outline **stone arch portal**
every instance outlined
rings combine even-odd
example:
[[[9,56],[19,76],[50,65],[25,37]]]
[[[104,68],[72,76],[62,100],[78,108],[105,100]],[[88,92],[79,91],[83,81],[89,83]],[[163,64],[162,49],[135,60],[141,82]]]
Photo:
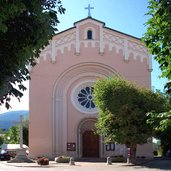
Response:
[[[92,76],[94,80],[94,81],[99,78],[102,77],[108,77],[114,75],[119,75],[115,70],[108,66],[100,63],[80,63],[69,68],[61,74],[61,75],[56,81],[53,91],[53,95],[52,102],[53,100],[52,107],[53,108],[52,115],[52,154],[54,157],[63,154],[67,154],[66,144],[67,142],[67,113],[68,115],[67,106],[67,93],[72,83],[79,79],[81,77],[85,77]],[[77,148],[78,149],[77,154],[79,158],[82,154],[81,149]],[[77,134],[76,131],[75,134]]]
[[[84,158],[90,157],[97,158],[101,156],[102,150],[102,144],[101,137],[97,134],[96,133],[95,122],[96,124],[97,120],[96,118],[87,118],[80,122],[80,124],[78,126],[77,133],[78,139],[77,137],[78,151],[78,156],[81,157],[86,157]]]

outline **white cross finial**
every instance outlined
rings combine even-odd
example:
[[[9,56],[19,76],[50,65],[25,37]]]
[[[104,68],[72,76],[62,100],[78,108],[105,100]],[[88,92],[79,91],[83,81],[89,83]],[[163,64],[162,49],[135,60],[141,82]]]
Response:
[[[89,3],[88,7],[86,7],[84,8],[88,10],[88,17],[91,17],[91,11],[90,10],[95,8],[93,7],[91,7]]]

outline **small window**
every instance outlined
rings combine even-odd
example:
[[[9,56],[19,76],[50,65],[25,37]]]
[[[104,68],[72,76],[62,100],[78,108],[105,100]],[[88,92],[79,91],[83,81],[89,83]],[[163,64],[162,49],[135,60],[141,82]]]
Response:
[[[92,39],[92,32],[93,31],[89,30],[87,32],[87,39]]]

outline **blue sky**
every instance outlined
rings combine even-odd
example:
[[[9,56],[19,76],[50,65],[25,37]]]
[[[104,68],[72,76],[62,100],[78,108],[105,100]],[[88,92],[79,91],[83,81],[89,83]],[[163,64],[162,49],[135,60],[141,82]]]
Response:
[[[62,0],[62,5],[66,8],[66,12],[65,15],[59,15],[60,24],[57,27],[59,31],[59,32],[74,26],[73,25],[73,23],[87,17],[88,15],[88,11],[84,8],[88,6],[89,3],[90,5],[95,8],[90,12],[92,17],[105,23],[106,27],[110,27],[111,28],[139,38],[141,38],[146,31],[144,24],[148,19],[148,15],[144,15],[148,12],[148,0],[72,0],[74,1],[68,0]],[[152,84],[152,86],[156,88],[157,89],[163,90],[164,83],[166,82],[166,79],[160,79],[159,76],[161,73],[158,66],[157,62],[153,60]],[[28,90],[22,98],[20,104],[17,100],[13,100],[12,105],[12,109],[10,110],[20,110],[24,109],[28,110]],[[0,108],[0,113],[5,112],[5,108]],[[28,83],[26,83],[27,88],[28,87]]]
[[[65,15],[59,16],[59,20],[62,22],[58,25],[58,28],[59,32],[64,30],[73,26],[73,23],[87,17],[88,15],[88,11],[84,8],[88,6],[89,3],[94,8],[91,12],[91,16],[94,18],[99,20],[105,22],[106,27],[110,27],[111,28],[131,35],[136,37],[141,38],[146,31],[146,28],[144,24],[148,20],[149,16],[145,15],[148,11],[148,0],[75,0],[71,4],[71,0],[63,0],[63,5],[66,9],[66,11]],[[163,90],[164,84],[166,81],[166,79],[162,79],[158,77],[162,74],[161,73],[157,62],[153,60],[152,84],[152,86],[156,88],[157,89]]]

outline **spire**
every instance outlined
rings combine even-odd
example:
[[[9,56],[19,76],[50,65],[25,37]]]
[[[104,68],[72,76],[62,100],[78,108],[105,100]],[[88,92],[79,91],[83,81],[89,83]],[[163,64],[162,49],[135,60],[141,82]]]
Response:
[[[88,10],[88,17],[91,17],[91,9],[94,9],[94,7],[91,7],[89,3],[88,7],[86,7],[84,8]]]

